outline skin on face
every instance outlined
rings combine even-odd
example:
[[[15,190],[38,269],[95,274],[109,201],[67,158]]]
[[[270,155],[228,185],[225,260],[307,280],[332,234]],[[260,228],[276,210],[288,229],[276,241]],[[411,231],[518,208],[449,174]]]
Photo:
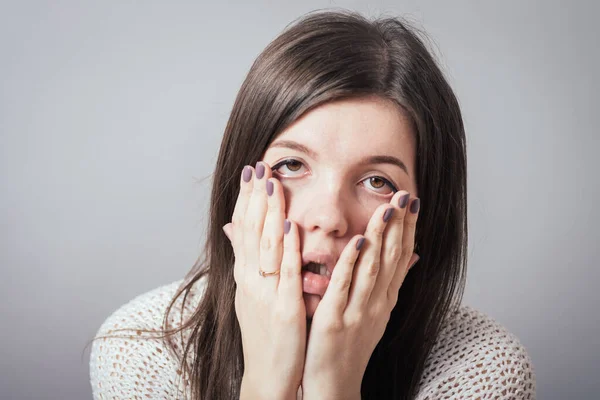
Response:
[[[351,238],[357,234],[364,234],[369,220],[378,206],[389,201],[397,190],[407,190],[413,197],[417,197],[415,175],[415,136],[409,120],[400,106],[389,100],[373,96],[361,98],[347,99],[324,104],[312,110],[296,121],[278,136],[264,154],[263,160],[273,168],[273,176],[280,180],[284,189],[287,217],[298,225],[301,251],[333,254],[337,258]],[[304,293],[308,317],[312,317],[320,300],[320,296]]]

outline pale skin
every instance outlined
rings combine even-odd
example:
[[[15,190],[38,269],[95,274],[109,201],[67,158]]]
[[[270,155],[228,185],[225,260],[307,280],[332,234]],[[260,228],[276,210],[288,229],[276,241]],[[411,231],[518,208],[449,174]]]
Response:
[[[400,106],[374,96],[325,104],[307,113],[278,136],[255,167],[247,166],[240,179],[240,192],[231,223],[224,227],[235,252],[234,276],[237,284],[235,307],[241,331],[245,367],[241,390],[241,399],[295,399],[298,387],[302,386],[304,399],[360,399],[360,386],[370,356],[383,334],[406,274],[419,257],[414,252],[414,238],[419,204],[415,178],[415,136]],[[324,295],[304,293],[301,271],[303,254],[316,251],[332,255],[336,262]],[[263,277],[258,274],[258,267],[267,272],[281,270],[278,275]]]

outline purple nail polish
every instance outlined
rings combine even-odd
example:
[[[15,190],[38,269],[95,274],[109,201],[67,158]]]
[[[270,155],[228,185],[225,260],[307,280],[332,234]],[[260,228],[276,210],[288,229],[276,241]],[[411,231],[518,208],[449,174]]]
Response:
[[[245,166],[243,170],[243,172],[242,177],[244,182],[248,183],[250,180],[252,175],[252,171],[250,167],[249,166]]]
[[[394,208],[388,208],[385,212],[383,216],[383,221],[387,223],[389,221],[393,214],[394,210]]]
[[[366,238],[362,237],[357,241],[356,246],[356,250],[359,251],[363,246]]]
[[[266,191],[268,195],[268,196],[272,196],[272,195],[274,191],[274,185],[272,181],[268,180],[266,183]]]
[[[291,224],[289,220],[285,219],[284,224],[284,234],[290,233],[289,232],[291,228]]]
[[[408,193],[399,198],[399,207],[403,209],[404,208],[405,208],[408,202],[410,195]]]
[[[256,175],[257,179],[262,179],[265,173],[265,168],[263,164],[259,163],[257,163],[256,166]]]
[[[413,200],[410,206],[410,209],[411,213],[415,214],[419,211],[420,205],[420,200],[421,199],[417,198]]]

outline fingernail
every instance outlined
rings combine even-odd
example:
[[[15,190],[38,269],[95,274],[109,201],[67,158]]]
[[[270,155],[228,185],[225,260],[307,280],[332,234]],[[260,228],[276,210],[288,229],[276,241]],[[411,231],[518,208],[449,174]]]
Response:
[[[356,246],[356,250],[359,252],[363,245],[364,245],[365,239],[366,238],[362,237],[357,241]]]
[[[265,168],[263,164],[259,163],[257,163],[256,166],[256,175],[257,179],[262,179],[262,176],[263,178],[265,172]]]
[[[383,221],[387,223],[389,221],[393,214],[394,210],[394,208],[388,208],[385,212],[383,216]]]
[[[411,213],[416,214],[419,210],[420,204],[420,200],[421,199],[417,198],[412,201],[410,208]]]
[[[285,219],[284,224],[284,234],[290,233],[289,232],[291,228],[291,224],[289,220]]]
[[[269,179],[266,184],[266,189],[268,196],[271,196],[273,194],[274,190],[274,184]]]
[[[403,209],[404,208],[405,208],[408,202],[410,195],[410,194],[406,193],[408,194],[406,194],[399,198],[399,207]]]
[[[252,172],[251,167],[247,166],[245,166],[243,170],[243,175],[242,173],[243,181],[246,182],[246,183],[250,181],[252,174]]]

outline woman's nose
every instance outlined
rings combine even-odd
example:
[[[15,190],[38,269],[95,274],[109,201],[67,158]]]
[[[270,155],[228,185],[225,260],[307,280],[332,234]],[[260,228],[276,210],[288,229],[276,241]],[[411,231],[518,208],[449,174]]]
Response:
[[[345,236],[348,231],[349,223],[349,206],[348,202],[344,202],[340,187],[331,187],[326,189],[312,191],[311,196],[307,198],[304,208],[303,222],[304,228],[307,232],[322,231],[324,234],[339,237]]]

